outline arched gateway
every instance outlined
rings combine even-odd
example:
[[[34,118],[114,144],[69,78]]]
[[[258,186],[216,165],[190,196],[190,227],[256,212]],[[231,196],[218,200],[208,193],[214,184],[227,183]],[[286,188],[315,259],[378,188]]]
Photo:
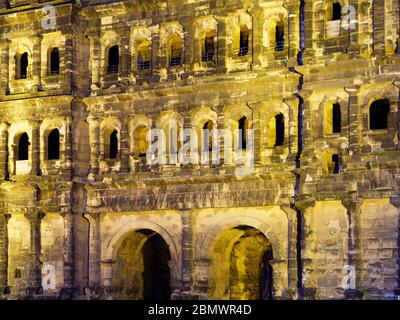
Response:
[[[113,268],[112,285],[113,298],[118,299],[153,300],[167,300],[171,297],[170,274],[169,262],[171,258],[169,247],[161,235],[149,229],[142,229],[130,233],[123,239],[117,251],[115,263]]]

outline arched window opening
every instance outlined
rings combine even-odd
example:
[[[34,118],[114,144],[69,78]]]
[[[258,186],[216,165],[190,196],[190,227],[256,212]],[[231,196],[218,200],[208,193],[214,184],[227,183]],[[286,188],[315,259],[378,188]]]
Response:
[[[116,130],[114,130],[110,135],[109,156],[110,159],[115,159],[117,158],[118,150],[118,131]]]
[[[213,125],[211,121],[207,121],[203,126],[203,131],[202,150],[205,152],[212,151],[212,137],[211,132],[213,128]]]
[[[134,139],[136,140],[134,141],[135,147],[135,153],[140,157],[146,157],[146,154],[148,149],[147,134],[149,130],[149,128],[144,126],[141,126],[135,130]]]
[[[275,144],[274,147],[281,146],[285,143],[284,142],[284,118],[283,114],[280,113],[275,116]]]
[[[240,33],[239,52],[238,56],[245,56],[248,54],[249,48],[249,31],[247,27],[248,26],[242,26],[240,29]]]
[[[239,147],[240,145],[242,149],[246,149],[247,145],[247,137],[248,121],[246,117],[242,117],[238,122],[239,136]]]
[[[284,49],[285,44],[284,35],[284,23],[282,22],[277,22],[275,32],[275,50],[278,51],[283,51]]]
[[[18,156],[17,160],[23,161],[29,159],[29,144],[30,146],[29,138],[27,133],[23,133],[20,137],[18,143]]]
[[[202,61],[212,61],[214,58],[214,31],[210,31],[206,33],[204,40],[204,44],[202,57]]]
[[[383,100],[378,100],[372,103],[370,107],[369,113],[370,121],[370,130],[374,130],[387,129],[388,127],[388,122],[390,110],[390,101],[386,99],[381,99]]]
[[[332,168],[333,166],[332,173],[335,174],[339,174],[340,170],[340,159],[338,154],[333,154],[332,157]]]
[[[149,41],[142,41],[138,46],[138,52],[137,57],[138,69],[141,70],[145,70],[150,68],[151,54],[150,45]]]
[[[119,49],[118,45],[115,45],[110,48],[109,47],[108,58],[108,62],[107,73],[110,74],[118,73],[119,65]]]
[[[341,131],[341,111],[340,104],[336,103],[332,105],[332,133],[340,133]]]
[[[19,60],[17,56],[16,59],[17,68],[16,77],[18,79],[27,79],[28,73],[28,63],[29,65],[28,57],[28,53],[24,52],[19,58]]]
[[[48,148],[47,153],[48,151],[47,158],[49,160],[59,160],[60,158],[60,136],[59,131],[58,129],[54,129],[49,133],[48,140],[48,144],[47,146]]]
[[[182,40],[180,36],[176,35],[174,35],[170,40],[170,66],[176,66],[181,64],[182,56]]]
[[[59,73],[59,67],[60,63],[59,52],[58,48],[54,48],[51,50],[50,57],[50,75],[58,75]]]
[[[339,2],[337,1],[332,3],[332,17],[331,21],[341,20],[341,16],[342,8]]]

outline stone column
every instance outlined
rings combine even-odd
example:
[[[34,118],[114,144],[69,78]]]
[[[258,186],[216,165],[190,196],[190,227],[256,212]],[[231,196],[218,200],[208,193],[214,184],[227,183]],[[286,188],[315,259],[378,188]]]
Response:
[[[63,247],[64,251],[63,258],[63,262],[64,280],[63,287],[60,294],[62,298],[66,298],[68,299],[72,298],[75,291],[75,244],[76,216],[74,212],[68,207],[62,208],[60,214],[64,221],[64,242]]]
[[[261,112],[260,110],[262,106],[262,102],[257,102],[255,103],[249,103],[249,107],[252,109],[253,113],[253,120],[252,118],[253,125],[252,129],[254,130],[254,143],[253,147],[254,151],[254,164],[257,164],[261,162],[261,154],[262,150],[261,141]]]
[[[29,220],[30,226],[30,257],[29,276],[28,291],[28,295],[32,295],[41,294],[43,290],[41,284],[42,279],[41,276],[41,263],[40,259],[41,251],[41,242],[40,227],[41,221],[45,214],[35,209],[29,209],[25,216]]]
[[[287,5],[288,15],[288,31],[286,36],[285,34],[285,48],[287,45],[288,51],[288,56],[291,61],[293,65],[297,65],[297,54],[299,50],[299,24],[300,2],[298,1]]]
[[[33,48],[32,61],[28,61],[30,62],[28,63],[32,65],[32,78],[33,84],[31,90],[32,92],[36,92],[40,90],[41,88],[41,49],[42,35],[37,34],[32,38],[33,42]]]
[[[349,230],[348,233],[348,266],[354,267],[356,278],[356,287],[345,290],[345,295],[346,299],[355,299],[357,300],[362,299],[363,294],[362,283],[362,275],[363,269],[362,265],[361,248],[361,236],[360,213],[361,215],[360,209],[362,202],[359,200],[348,198],[342,200],[342,204],[347,210]]]
[[[288,106],[289,110],[288,114],[290,119],[285,119],[285,128],[288,125],[286,132],[288,132],[288,136],[285,136],[285,145],[287,145],[289,149],[289,155],[293,160],[296,158],[298,150],[298,112],[299,100],[297,97],[288,98],[283,100],[286,105]]]
[[[264,30],[263,30],[265,18],[264,11],[260,8],[255,8],[248,13],[252,16],[253,22],[252,47],[252,53],[253,57],[252,62],[252,70],[260,70],[262,67],[262,63],[261,58],[263,50],[263,34]]]
[[[312,92],[304,90],[300,93],[303,100],[302,108],[303,108],[302,118],[298,120],[298,124],[303,126],[297,130],[302,130],[302,136],[303,144],[302,148],[301,165],[302,167],[306,167],[308,169],[313,167],[314,154],[313,150],[314,146],[313,129],[313,124],[316,125],[312,120],[311,100],[310,99]]]
[[[353,22],[351,19],[351,17],[349,14],[349,20],[350,18],[349,25],[349,45],[347,51],[351,56],[359,55],[360,51],[359,36],[359,29],[360,15],[360,11],[358,3],[360,1],[356,0],[350,0],[350,4],[353,8],[354,6],[356,16]],[[353,24],[354,25],[354,29],[352,29]]]
[[[96,213],[88,213],[83,216],[89,221],[90,226],[89,235],[89,286],[92,290],[96,291],[101,286],[100,279],[100,215]]]
[[[70,117],[66,117],[64,121],[65,121],[65,136],[64,141],[61,141],[61,153],[60,155],[62,160],[64,172],[66,174],[70,177],[72,177],[73,163],[72,137],[72,133],[71,129],[72,123],[72,118]]]
[[[183,38],[184,46],[184,59],[183,63],[185,64],[185,71],[187,72],[191,72],[193,68],[194,58],[194,57],[198,52],[193,51],[195,50],[194,42],[198,39],[195,40],[194,19],[190,18],[180,22],[183,24],[184,30],[184,40]]]
[[[0,299],[3,294],[7,294],[9,292],[8,283],[8,228],[7,226],[10,215],[4,214],[0,214]]]
[[[0,126],[0,181],[4,180],[9,178],[8,169],[8,155],[7,157],[8,151],[8,132],[9,124],[5,123],[1,123]]]
[[[160,78],[160,69],[163,68],[160,57],[161,52],[160,35],[160,31],[158,26],[156,27],[151,28],[152,32],[151,51],[151,70],[152,74],[151,76],[152,82],[158,82]]]
[[[1,71],[0,76],[0,97],[4,96],[4,95],[8,94],[9,90],[9,65],[10,61],[9,56],[9,48],[11,41],[7,39],[1,39],[0,42],[0,67]]]
[[[93,179],[99,172],[99,168],[100,146],[100,119],[98,118],[93,117],[89,117],[88,121],[89,123],[89,129],[90,151],[90,171],[89,178]]]
[[[73,80],[74,80],[74,73],[73,50],[75,38],[75,34],[74,34],[69,33],[64,35],[65,39],[65,52],[61,54],[63,54],[63,58],[64,64],[63,68],[60,68],[60,71],[64,69],[63,81],[67,84],[67,88],[71,88]]]
[[[31,123],[32,129],[31,150],[31,175],[36,176],[36,175],[40,175],[40,129],[41,121],[32,121]]]

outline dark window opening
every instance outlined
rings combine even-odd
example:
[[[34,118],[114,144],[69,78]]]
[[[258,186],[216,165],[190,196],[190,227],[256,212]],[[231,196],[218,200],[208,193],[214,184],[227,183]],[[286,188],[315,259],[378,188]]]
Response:
[[[150,69],[150,63],[151,57],[150,44],[146,41],[144,42],[142,42],[138,47],[138,53],[137,58],[138,68],[139,70],[143,70]]]
[[[340,133],[341,131],[341,113],[340,104],[336,103],[334,103],[332,109],[332,132],[335,133]]]
[[[339,20],[341,20],[341,16],[342,8],[339,2],[334,2],[332,5],[332,21]]]
[[[340,170],[340,159],[338,154],[333,154],[332,157],[333,170],[333,174],[339,174]]]
[[[239,136],[239,145],[240,147],[240,144],[242,149],[246,149],[247,145],[247,134],[246,130],[247,128],[248,122],[246,117],[242,117],[238,122]]]
[[[206,36],[204,42],[204,51],[202,57],[202,61],[212,61],[214,57],[214,35],[212,34],[210,34]]]
[[[55,75],[59,74],[59,67],[60,61],[59,56],[59,52],[58,48],[53,48],[50,55],[50,75]]]
[[[276,132],[275,147],[280,146],[282,146],[284,143],[284,116],[281,114],[279,114],[275,116],[275,124]]]
[[[21,55],[19,63],[20,65],[19,79],[27,79],[28,65],[28,53],[25,53]]]
[[[119,65],[119,49],[118,45],[117,45],[110,47],[108,54],[108,64],[107,73],[109,74],[118,73]]]
[[[240,41],[239,46],[240,44],[239,51],[239,56],[245,56],[248,54],[249,48],[249,31],[247,27],[242,27],[240,30]]]
[[[284,49],[285,42],[284,37],[284,27],[283,23],[277,23],[276,27],[275,38],[275,50],[278,51],[283,51]]]
[[[16,160],[28,160],[29,158],[29,144],[30,146],[29,139],[27,133],[23,133],[20,137],[19,139],[18,146],[18,159]]]
[[[372,103],[370,107],[370,130],[388,129],[388,121],[390,109],[390,101],[386,99],[381,99],[383,100],[378,100]]]
[[[115,159],[117,158],[118,150],[118,134],[117,130],[115,130],[111,133],[110,137],[109,154],[109,158],[111,159]]]
[[[59,130],[57,129],[53,129],[50,133],[48,137],[48,160],[59,160],[60,158],[60,137]]]
[[[212,138],[211,134],[212,128],[212,123],[209,121],[207,121],[203,126],[203,151],[212,151]]]

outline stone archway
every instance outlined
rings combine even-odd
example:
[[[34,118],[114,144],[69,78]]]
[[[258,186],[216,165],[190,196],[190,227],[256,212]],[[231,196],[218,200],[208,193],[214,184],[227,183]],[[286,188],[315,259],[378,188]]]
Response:
[[[141,229],[132,232],[125,236],[117,249],[115,261],[113,268],[111,285],[112,285],[113,298],[117,299],[150,300],[169,300],[171,295],[171,275],[170,268],[171,254],[167,243],[159,233],[149,229]]]
[[[209,254],[211,262],[209,269],[209,295],[209,299],[238,300],[272,299],[272,277],[273,271],[270,262],[273,258],[272,251],[272,246],[270,242],[263,233],[254,227],[244,226],[236,226],[222,231],[218,234],[212,243]]]

